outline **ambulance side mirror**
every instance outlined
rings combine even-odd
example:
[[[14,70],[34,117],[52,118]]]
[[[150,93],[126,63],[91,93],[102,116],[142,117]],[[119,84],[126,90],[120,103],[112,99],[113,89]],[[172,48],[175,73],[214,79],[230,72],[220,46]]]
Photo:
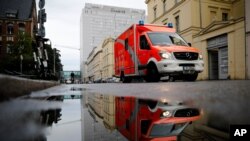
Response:
[[[191,47],[193,45],[190,43],[187,44]]]

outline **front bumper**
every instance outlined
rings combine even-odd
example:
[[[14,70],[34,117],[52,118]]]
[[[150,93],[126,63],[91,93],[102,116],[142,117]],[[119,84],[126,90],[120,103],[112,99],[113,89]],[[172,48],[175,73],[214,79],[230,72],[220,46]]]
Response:
[[[184,71],[184,66],[191,66],[193,70],[191,71],[198,73],[202,72],[204,69],[204,61],[202,60],[184,61],[186,60],[162,60],[157,63],[158,72],[161,74],[168,74],[183,73]]]

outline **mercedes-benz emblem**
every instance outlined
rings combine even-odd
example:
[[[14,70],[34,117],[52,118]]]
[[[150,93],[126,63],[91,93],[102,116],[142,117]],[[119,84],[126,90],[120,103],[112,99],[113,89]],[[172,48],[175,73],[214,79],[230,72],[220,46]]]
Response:
[[[193,58],[192,57],[190,53],[188,52],[186,52],[186,57],[189,59]]]

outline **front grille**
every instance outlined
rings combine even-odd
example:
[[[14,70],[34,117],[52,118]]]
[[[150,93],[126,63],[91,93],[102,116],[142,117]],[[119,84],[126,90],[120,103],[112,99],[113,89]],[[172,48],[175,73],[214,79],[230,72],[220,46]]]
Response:
[[[198,109],[192,108],[187,108],[185,109],[181,109],[176,111],[174,115],[174,117],[189,117],[198,116],[200,113]]]
[[[199,55],[197,54],[199,53],[189,52],[174,52],[174,55],[177,60],[197,60]]]

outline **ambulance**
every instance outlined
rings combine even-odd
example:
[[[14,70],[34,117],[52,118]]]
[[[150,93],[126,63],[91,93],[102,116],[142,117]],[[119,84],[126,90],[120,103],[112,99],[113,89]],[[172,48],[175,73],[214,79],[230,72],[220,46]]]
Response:
[[[178,35],[172,25],[173,24],[163,25],[158,25],[146,24],[142,21],[140,21],[139,24],[135,24],[130,27],[120,35],[116,39],[114,44],[115,76],[120,78],[121,82],[128,83],[133,79],[140,78],[144,78],[148,82],[158,82],[161,78],[166,76],[172,80],[180,79],[188,81],[194,81],[197,79],[198,73],[201,73],[204,69],[204,64],[203,60],[202,55],[197,48],[191,47],[191,44],[187,43],[180,35]]]

